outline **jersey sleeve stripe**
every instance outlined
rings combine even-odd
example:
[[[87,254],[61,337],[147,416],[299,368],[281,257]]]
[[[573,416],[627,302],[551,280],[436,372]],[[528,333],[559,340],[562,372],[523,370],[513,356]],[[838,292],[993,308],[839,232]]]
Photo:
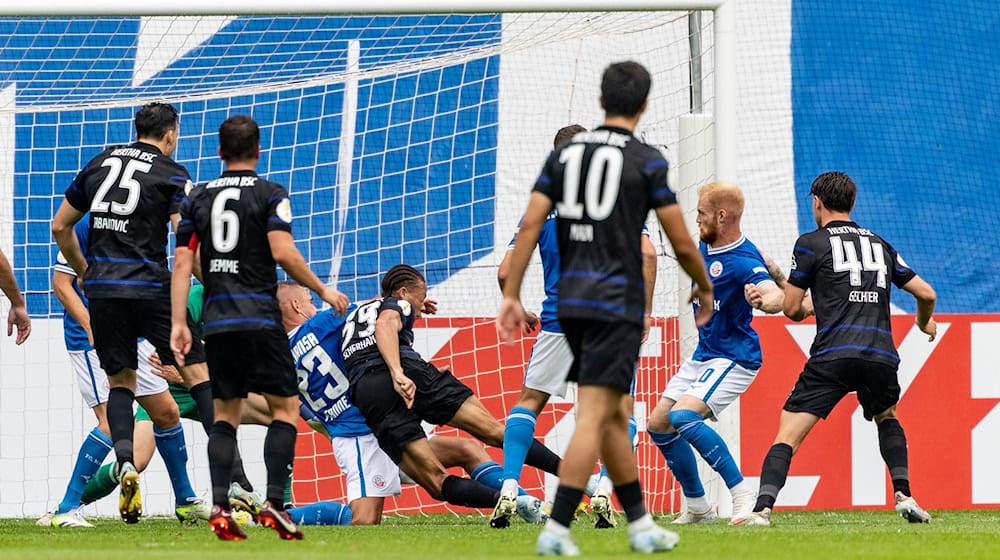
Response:
[[[792,251],[810,255],[815,255],[815,251],[810,250],[803,247],[797,246]]]

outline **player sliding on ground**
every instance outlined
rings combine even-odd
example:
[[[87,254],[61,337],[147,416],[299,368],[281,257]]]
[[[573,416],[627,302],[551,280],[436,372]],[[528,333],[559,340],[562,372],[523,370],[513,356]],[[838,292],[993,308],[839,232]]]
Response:
[[[912,523],[930,522],[931,516],[920,507],[910,493],[906,436],[895,414],[900,392],[897,376],[899,358],[891,332],[890,283],[914,295],[917,300],[916,326],[933,341],[938,330],[932,315],[936,300],[935,291],[911,269],[887,241],[851,220],[857,190],[852,178],[838,171],[819,174],[810,187],[817,230],[800,236],[793,250],[792,268],[785,291],[783,309],[786,316],[797,322],[811,314],[805,291],[810,290],[816,318],[816,334],[805,367],[782,409],[776,439],[763,461],[758,499],[750,515],[732,520],[734,524],[769,525],[775,501],[786,480],[791,459],[817,421],[826,417],[847,393],[856,392],[866,420],[876,421],[880,450],[892,480],[896,511]]]
[[[324,285],[309,268],[295,246],[291,234],[292,216],[287,192],[281,185],[259,178],[255,171],[260,156],[259,127],[250,117],[236,116],[226,119],[219,128],[219,153],[227,168],[221,177],[192,190],[181,208],[171,300],[172,308],[172,328],[170,343],[180,364],[193,342],[188,323],[187,303],[194,258],[199,248],[205,287],[204,328],[216,415],[208,446],[214,505],[210,526],[221,540],[242,540],[247,537],[231,518],[228,494],[237,444],[236,437],[244,401],[250,391],[263,394],[272,415],[264,445],[264,459],[267,469],[267,500],[258,515],[258,522],[276,530],[283,539],[303,539],[302,533],[284,510],[284,490],[293,465],[298,407],[296,375],[281,323],[281,314],[276,298],[277,281],[276,263],[342,313],[347,305],[346,297],[335,289]]]
[[[648,418],[648,433],[665,458],[686,499],[686,509],[673,523],[678,524],[714,522],[717,517],[714,507],[706,500],[692,447],[718,472],[732,493],[734,518],[744,517],[751,512],[756,492],[744,479],[725,442],[717,432],[705,424],[704,418],[717,418],[754,380],[762,362],[759,338],[751,326],[753,308],[774,314],[781,310],[783,293],[769,272],[766,259],[740,229],[745,200],[739,187],[728,183],[712,183],[700,189],[697,210],[701,252],[714,287],[716,310],[709,322],[699,328],[699,343],[693,355],[668,382],[662,397]],[[782,275],[779,268],[773,274]]]
[[[297,370],[303,417],[319,432],[330,438],[334,455],[346,479],[348,506],[334,502],[321,502],[288,510],[294,520],[309,523],[331,520],[328,524],[372,525],[381,523],[385,497],[399,495],[401,482],[399,468],[381,448],[357,407],[352,404],[347,393],[349,386],[341,353],[342,342],[341,333],[346,317],[332,310],[318,311],[306,289],[296,283],[282,282],[277,289],[284,327],[287,332]],[[429,439],[430,446],[443,467],[461,466],[472,478],[493,489],[500,489],[502,468],[487,455],[480,443],[468,438],[437,436]],[[522,516],[530,522],[538,520],[537,500],[527,495],[523,495],[516,501]],[[349,312],[357,308],[352,305]]]

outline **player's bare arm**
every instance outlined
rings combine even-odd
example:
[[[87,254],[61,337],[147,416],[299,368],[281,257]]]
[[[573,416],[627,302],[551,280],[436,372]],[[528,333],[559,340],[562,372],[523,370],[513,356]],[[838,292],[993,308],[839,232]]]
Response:
[[[312,271],[294,244],[291,234],[285,231],[275,230],[267,233],[272,255],[274,259],[288,275],[304,286],[316,293],[340,314],[345,312],[349,303],[347,298],[344,294],[332,287],[325,285]]]
[[[698,249],[687,230],[679,207],[676,203],[656,209],[657,216],[673,248],[677,259],[682,268],[694,282],[696,286],[692,293],[692,299],[697,298],[699,302],[699,308],[695,317],[695,322],[698,327],[704,326],[711,317],[714,310],[713,288],[706,271],[704,262]]]
[[[512,250],[507,250],[498,268],[498,272],[497,279],[502,294],[503,292],[507,277],[509,273]],[[521,334],[529,334],[535,330],[540,324],[538,315],[534,312],[526,311],[526,322]]]
[[[497,329],[501,340],[512,345],[514,332],[524,330],[527,320],[526,314],[520,299],[521,284],[529,261],[536,245],[542,228],[552,207],[552,200],[535,190],[531,196],[518,233],[514,248],[510,253],[510,269],[503,287],[504,298],[497,316]]]
[[[192,342],[192,336],[187,324],[187,307],[195,252],[188,247],[178,246],[175,251],[174,268],[171,280],[171,329],[170,348],[174,353],[175,359],[181,368],[185,365],[184,358],[190,350]]]
[[[87,269],[87,264],[74,231],[75,224],[85,215],[73,206],[64,198],[52,222],[51,228],[53,236],[62,254],[69,265],[73,268],[82,284],[82,280]]]
[[[914,276],[903,287],[904,290],[912,294],[917,300],[917,312],[915,322],[919,329],[929,336],[929,341],[933,341],[936,337],[937,326],[932,316],[936,303],[936,294],[934,290],[928,283],[918,276]]]
[[[813,314],[811,303],[805,304],[806,293],[803,289],[787,283],[784,291],[783,308],[783,312],[787,317],[796,322],[801,321]]]
[[[652,305],[655,288],[657,268],[657,253],[648,235],[641,233],[642,273],[644,282],[645,300],[642,342],[646,342],[651,324]]]
[[[15,344],[20,345],[27,339],[31,331],[31,323],[30,318],[26,310],[25,301],[18,286],[9,262],[4,254],[0,250],[0,289],[11,302],[11,308],[8,315],[8,326],[7,335],[11,337],[16,327],[17,333]],[[70,232],[72,236],[72,226]]]
[[[53,291],[60,302],[72,318],[77,321],[86,332],[90,345],[93,346],[93,337],[90,324],[90,315],[87,308],[73,286],[73,282],[76,277],[70,274],[56,270],[53,274],[52,281]]]
[[[746,301],[754,308],[769,314],[776,314],[783,310],[784,291],[775,283],[770,281],[764,281],[757,285],[753,284],[746,284],[744,287],[744,293]]]
[[[415,393],[415,385],[403,372],[400,356],[398,334],[404,328],[399,314],[393,311],[387,311],[380,313],[376,321],[376,344],[383,359],[388,367],[393,380],[393,387],[406,403],[407,407],[411,407]]]
[[[768,255],[764,253],[761,253],[769,274],[777,285],[777,287],[783,290],[787,281],[787,277],[780,266]]]

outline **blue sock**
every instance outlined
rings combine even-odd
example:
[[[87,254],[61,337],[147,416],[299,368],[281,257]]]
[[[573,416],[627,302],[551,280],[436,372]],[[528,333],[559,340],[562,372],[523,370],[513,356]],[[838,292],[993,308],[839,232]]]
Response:
[[[294,522],[301,525],[340,525],[345,526],[351,524],[353,514],[349,505],[330,501],[322,501],[303,506],[290,508],[286,510]]]
[[[178,424],[171,428],[163,430],[154,425],[154,434],[156,447],[166,467],[175,495],[175,501],[177,505],[184,505],[197,496],[191,486],[186,468],[188,458],[182,425]]]
[[[695,498],[705,496],[705,491],[697,471],[697,463],[690,444],[677,433],[665,433],[648,431],[652,440],[662,453],[674,477],[681,485],[684,495],[689,498]]]
[[[503,479],[519,480],[528,451],[534,440],[536,417],[535,413],[528,409],[521,407],[514,407],[510,412],[505,427],[503,447]]]
[[[113,447],[113,441],[96,427],[87,436],[79,449],[76,462],[65,494],[57,509],[55,514],[62,514],[80,506],[84,488],[100,467],[107,455]]]
[[[696,449],[710,466],[719,473],[729,489],[743,481],[743,477],[730,452],[723,438],[714,430],[705,424],[703,418],[699,413],[689,410],[675,410],[670,412],[670,421],[682,437]]]
[[[491,488],[498,490],[502,489],[504,477],[503,476],[503,468],[497,463],[493,461],[487,461],[474,468],[470,474],[471,478]],[[526,493],[522,488],[518,487],[518,495],[525,495]]]

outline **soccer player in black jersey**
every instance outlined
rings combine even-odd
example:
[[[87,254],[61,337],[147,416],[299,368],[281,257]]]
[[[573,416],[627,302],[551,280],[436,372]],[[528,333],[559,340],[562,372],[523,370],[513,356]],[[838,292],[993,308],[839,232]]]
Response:
[[[17,334],[15,344],[20,345],[30,336],[31,322],[26,309],[25,301],[18,286],[9,262],[4,254],[0,250],[0,290],[9,298],[11,305],[7,323],[8,327],[7,334],[11,336],[16,326]]]
[[[798,322],[815,312],[817,332],[810,351],[810,356],[781,412],[778,433],[763,462],[758,499],[751,516],[733,520],[734,524],[767,525],[778,493],[785,483],[791,459],[813,426],[828,414],[846,394],[855,390],[866,419],[876,421],[880,449],[892,480],[897,512],[911,523],[930,522],[930,517],[912,498],[909,487],[906,436],[895,414],[900,392],[897,376],[899,358],[891,334],[890,303],[891,283],[914,295],[917,300],[916,326],[933,341],[938,330],[932,316],[936,300],[935,291],[911,269],[888,242],[850,219],[856,196],[856,185],[847,174],[829,171],[818,176],[811,185],[814,218],[819,229],[799,237],[793,250],[792,268],[785,291],[784,314]],[[806,298],[806,290],[811,291],[811,306]]]
[[[482,404],[470,389],[457,380],[448,370],[441,370],[423,359],[413,348],[413,323],[423,313],[436,313],[436,301],[427,298],[427,287],[424,277],[412,266],[401,264],[390,268],[381,281],[381,298],[362,305],[349,315],[342,331],[342,353],[350,382],[349,398],[360,411],[385,453],[433,497],[457,505],[476,508],[492,508],[499,498],[499,489],[486,486],[477,481],[449,475],[433,451],[421,426],[421,420],[438,425],[449,425],[465,431],[490,445],[502,447],[504,427]],[[535,440],[528,451],[526,463],[552,473],[558,471],[559,457]],[[522,495],[519,499],[518,513],[527,520],[539,520],[540,501]]]
[[[263,393],[273,417],[264,444],[264,458],[267,469],[267,500],[258,515],[258,522],[276,530],[283,539],[302,539],[302,533],[284,510],[283,492],[292,468],[299,410],[297,381],[276,295],[277,285],[276,262],[292,277],[315,292],[341,313],[346,309],[348,298],[334,288],[324,285],[311,271],[294,244],[291,232],[292,215],[288,194],[282,186],[259,177],[255,171],[260,155],[260,133],[257,123],[245,115],[226,118],[219,130],[219,153],[227,168],[221,177],[193,189],[181,207],[172,290],[172,318],[171,347],[181,364],[193,343],[187,317],[189,280],[199,246],[205,292],[203,316],[205,338],[215,406],[215,421],[209,439],[208,447],[214,506],[210,525],[221,540],[244,540],[246,536],[229,515],[228,489],[237,442],[236,433],[247,392]]]
[[[137,339],[144,338],[151,342],[168,365],[175,365],[169,346],[170,326],[170,276],[166,256],[168,220],[176,224],[178,209],[190,180],[186,169],[171,159],[178,142],[179,124],[177,110],[169,104],[153,103],[143,106],[134,116],[137,141],[129,145],[108,147],[85,166],[65,191],[65,198],[52,222],[52,231],[63,256],[76,273],[89,300],[94,345],[103,369],[108,374],[110,389],[107,404],[107,417],[118,463],[118,478],[121,484],[120,513],[127,523],[136,523],[142,513],[137,474],[133,464],[133,404],[136,385]],[[212,405],[203,348],[199,342],[193,345],[181,372],[206,421],[206,432],[211,425]],[[83,255],[73,227],[88,211],[90,222],[87,258]]]
[[[568,528],[599,455],[604,461],[629,522],[630,546],[639,553],[673,549],[678,540],[677,535],[655,524],[644,507],[623,401],[629,394],[642,335],[645,297],[639,233],[650,210],[654,208],[684,270],[694,279],[699,306],[695,323],[702,326],[713,313],[713,293],[699,252],[688,232],[667,180],[667,163],[660,152],[637,139],[631,134],[645,109],[651,81],[648,71],[636,62],[612,63],[602,74],[601,103],[606,114],[603,126],[577,135],[551,153],[535,185],[517,237],[497,321],[498,333],[505,342],[524,327],[525,313],[520,301],[521,282],[530,256],[549,211],[556,208],[560,256],[558,317],[575,358],[568,378],[579,383],[577,424],[560,469],[560,483],[549,521],[538,539],[536,551],[544,555],[579,555]]]

